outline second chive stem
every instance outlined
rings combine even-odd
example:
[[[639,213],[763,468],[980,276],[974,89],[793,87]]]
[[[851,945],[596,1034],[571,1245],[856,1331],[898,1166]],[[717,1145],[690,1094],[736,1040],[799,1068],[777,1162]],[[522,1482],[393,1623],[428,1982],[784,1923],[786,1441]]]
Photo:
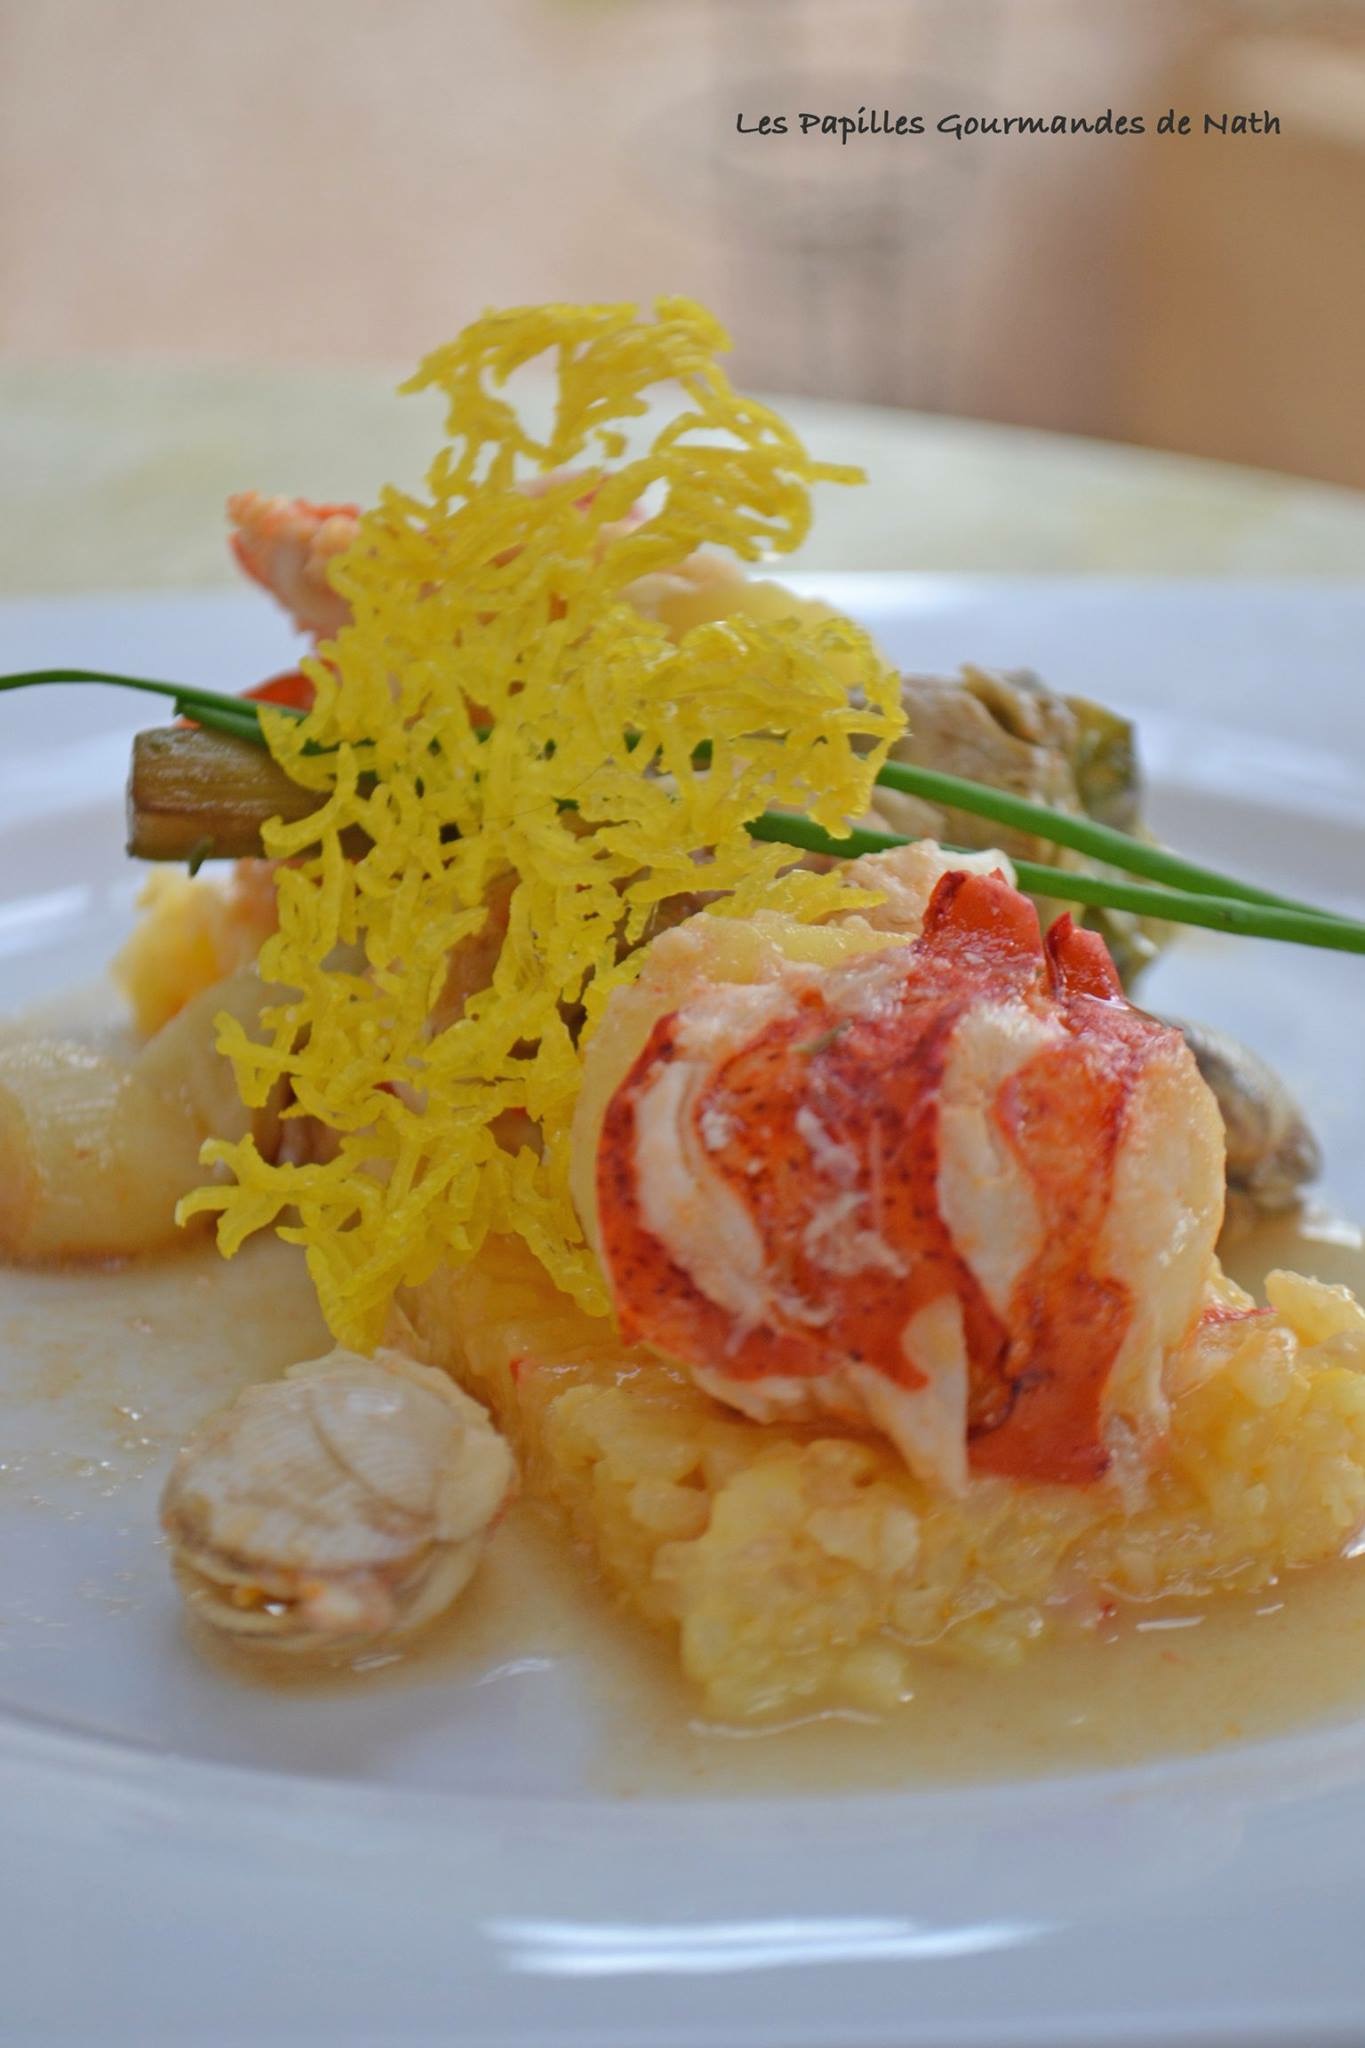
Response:
[[[1034,835],[1146,881],[1136,882],[1057,869],[1023,859],[1012,862],[1021,889],[1054,900],[1129,911],[1164,921],[1354,953],[1365,953],[1365,925],[1229,877],[1083,816],[1058,811],[986,785],[936,770],[891,760],[875,778],[883,786]],[[200,688],[100,671],[53,668],[0,677],[0,692],[45,684],[90,683],[130,688],[169,699],[179,715],[225,735],[264,746],[266,740],[255,702]],[[754,838],[841,857],[888,850],[911,842],[901,835],[862,828],[839,840],[802,814],[769,811],[747,827]],[[278,704],[269,708],[283,716],[302,715]]]

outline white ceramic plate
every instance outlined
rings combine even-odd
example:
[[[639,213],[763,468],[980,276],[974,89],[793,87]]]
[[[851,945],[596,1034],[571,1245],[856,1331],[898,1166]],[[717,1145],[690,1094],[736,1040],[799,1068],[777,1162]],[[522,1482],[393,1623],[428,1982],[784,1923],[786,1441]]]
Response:
[[[0,1275],[0,2035],[15,2040],[457,2040],[474,2048],[1061,2048],[1061,2044],[1358,2042],[1365,2038],[1365,1957],[1358,1934],[1365,1835],[1365,1719],[1194,1759],[1105,1774],[937,1791],[749,1798],[610,1793],[590,1760],[596,1702],[569,1649],[438,1682],[330,1695],[248,1692],[192,1658],[151,1530],[161,1445],[112,1394],[24,1401],[43,1327],[42,1284]],[[810,579],[866,618],[905,665],[1025,664],[1140,716],[1157,828],[1179,846],[1250,877],[1365,915],[1365,697],[1359,688],[1365,588],[879,578]],[[0,700],[0,1008],[15,1009],[96,974],[129,924],[136,881],[121,859],[120,792],[129,733],[148,721],[146,703],[93,691]],[[1365,1219],[1364,962],[1198,939],[1161,964],[1148,999],[1236,1029],[1282,1066],[1327,1140],[1331,1203]],[[0,605],[0,670],[69,661],[235,688],[290,661],[290,640],[260,603],[238,596]],[[127,1293],[81,1301],[91,1355]]]

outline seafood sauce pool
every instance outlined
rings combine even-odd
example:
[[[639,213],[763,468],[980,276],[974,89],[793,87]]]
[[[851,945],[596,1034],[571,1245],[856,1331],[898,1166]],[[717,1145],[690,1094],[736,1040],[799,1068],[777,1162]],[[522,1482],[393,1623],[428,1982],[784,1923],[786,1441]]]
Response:
[[[666,1649],[618,1614],[552,1522],[525,1503],[500,1527],[473,1587],[451,1616],[401,1656],[382,1655],[333,1673],[228,1655],[192,1639],[179,1613],[154,1515],[157,1494],[178,1435],[241,1386],[327,1345],[300,1261],[287,1247],[258,1242],[228,1265],[203,1245],[163,1260],[92,1272],[0,1274],[0,1442],[0,1707],[98,1734],[213,1760],[387,1783],[536,1795],[835,1791],[1048,1773],[1119,1764],[1264,1736],[1313,1719],[1348,1717],[1365,1705],[1365,1565],[1349,1559],[1254,1596],[1126,1609],[1095,1636],[1051,1642],[1012,1670],[982,1670],[921,1657],[902,1708],[882,1721],[850,1714],[745,1730],[702,1723]],[[1365,1272],[1359,1232],[1322,1222],[1249,1238],[1228,1263],[1248,1286],[1279,1263],[1361,1287]]]

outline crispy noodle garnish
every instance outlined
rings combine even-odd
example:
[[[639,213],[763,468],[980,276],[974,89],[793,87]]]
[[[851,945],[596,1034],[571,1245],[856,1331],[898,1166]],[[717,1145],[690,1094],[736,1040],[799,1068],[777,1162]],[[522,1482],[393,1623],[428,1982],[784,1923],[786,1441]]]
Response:
[[[774,412],[735,393],[714,358],[728,337],[700,306],[670,298],[643,321],[632,306],[548,307],[490,314],[426,359],[404,390],[438,389],[447,397],[449,442],[432,462],[424,498],[388,488],[331,574],[353,617],[305,668],[317,688],[316,707],[302,719],[262,712],[270,751],[296,782],[327,797],[314,815],[264,834],[277,868],[279,928],[261,953],[261,974],[288,996],[265,1011],[261,1044],[226,1017],[219,1028],[245,1103],[255,1106],[284,1078],[294,1107],[336,1133],[336,1155],[322,1163],[269,1163],[249,1139],[205,1147],[231,1180],[190,1195],[180,1213],[219,1209],[218,1242],[227,1256],[263,1227],[304,1245],[321,1306],[337,1339],[368,1349],[378,1341],[393,1291],[474,1254],[490,1231],[522,1236],[557,1284],[593,1314],[608,1313],[606,1289],[569,1197],[569,1129],[581,1074],[580,1046],[612,988],[637,972],[636,945],[665,898],[697,889],[724,892],[716,909],[740,916],[768,906],[813,921],[861,900],[838,875],[790,871],[791,847],[753,842],[744,826],[768,806],[803,809],[836,834],[866,809],[876,773],[903,724],[897,680],[864,633],[844,619],[724,620],[695,627],[676,643],[622,599],[627,586],[707,543],[749,560],[798,545],[808,530],[811,482],[860,480],[859,472],[815,462]],[[433,1021],[453,948],[484,928],[491,891],[511,885],[510,915],[490,983],[441,1029]],[[541,441],[498,391],[509,374],[548,349],[559,372],[554,427]],[[688,401],[634,460],[619,425],[645,413],[649,388],[674,378]],[[530,1118],[538,1139],[508,1150],[506,1136],[508,1111]],[[372,843],[357,859],[355,827]]]

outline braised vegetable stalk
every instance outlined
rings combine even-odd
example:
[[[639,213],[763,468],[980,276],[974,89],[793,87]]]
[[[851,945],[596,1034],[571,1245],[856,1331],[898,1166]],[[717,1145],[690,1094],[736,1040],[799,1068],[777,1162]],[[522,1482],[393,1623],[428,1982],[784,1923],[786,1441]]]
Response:
[[[134,741],[127,796],[128,850],[133,857],[154,861],[189,861],[260,856],[262,827],[273,818],[294,822],[318,808],[319,796],[291,780],[259,743],[223,731],[184,726],[156,729],[139,734]]]
[[[1116,877],[1088,875],[1015,860],[1019,885],[1030,893],[1065,901],[1123,909],[1231,933],[1290,941],[1353,952],[1365,952],[1365,926],[1271,895],[1100,826],[936,773],[888,764],[898,788],[911,776],[933,785],[932,794],[949,794],[955,807],[1016,824],[1027,811],[1030,830],[1043,831],[1040,819],[1068,831],[1066,843],[1081,846],[1087,832],[1103,835],[1105,859],[1128,865],[1133,871],[1179,879],[1180,888],[1158,888]],[[202,858],[260,854],[260,827],[271,817],[300,818],[319,806],[320,798],[291,782],[262,748],[225,735],[186,728],[140,734],[134,744],[129,796],[130,851],[142,858],[180,860]],[[840,841],[799,815],[769,812],[751,823],[753,837],[847,858],[908,843],[902,835],[863,829]]]

